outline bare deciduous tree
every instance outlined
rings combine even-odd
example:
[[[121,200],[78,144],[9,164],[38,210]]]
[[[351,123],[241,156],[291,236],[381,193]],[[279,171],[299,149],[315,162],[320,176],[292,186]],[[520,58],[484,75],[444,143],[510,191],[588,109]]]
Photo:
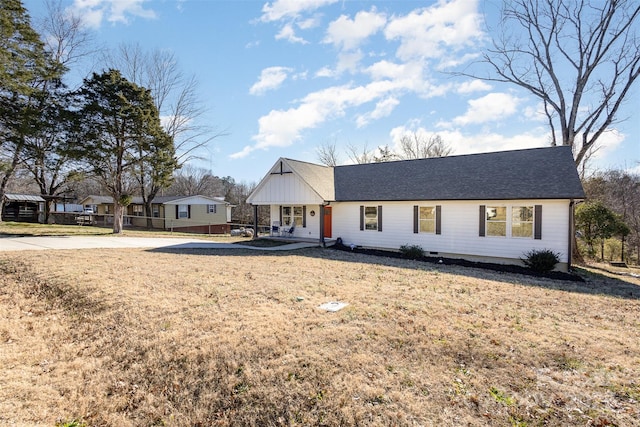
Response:
[[[325,166],[329,166],[333,167],[339,165],[339,158],[337,154],[336,143],[337,142],[329,143],[328,142],[316,148],[316,153],[318,161]]]
[[[411,135],[406,135],[402,136],[399,142],[400,143],[399,158],[404,160],[437,157],[442,157],[450,155],[453,151],[451,147],[447,145],[439,135],[433,135],[427,138],[426,135],[415,132]]]
[[[47,50],[58,62],[66,67],[69,67],[84,58],[94,53],[93,47],[94,43],[94,38],[91,32],[84,26],[82,18],[65,9],[61,0],[46,0],[45,3],[47,11],[46,15],[39,24],[39,30],[43,37]]]
[[[375,162],[375,150],[369,150],[368,145],[365,143],[361,151],[360,148],[352,144],[347,145],[346,151],[349,158],[353,163],[360,164],[372,163]]]
[[[188,196],[197,195],[202,195],[211,197],[218,196],[224,196],[225,189],[221,179],[215,176],[209,171],[203,168],[198,168],[187,164],[175,173],[171,187],[167,190],[167,194]]]
[[[501,26],[503,32],[493,40],[493,47],[484,53],[480,63],[489,66],[490,74],[485,75],[475,72],[465,71],[457,74],[491,81],[511,83],[523,88],[541,100],[551,131],[552,145],[562,144],[573,147],[577,166],[595,148],[601,135],[617,122],[619,109],[640,73],[640,39],[638,32],[640,5],[636,0],[614,0],[602,1],[580,0],[515,0],[503,3]]]

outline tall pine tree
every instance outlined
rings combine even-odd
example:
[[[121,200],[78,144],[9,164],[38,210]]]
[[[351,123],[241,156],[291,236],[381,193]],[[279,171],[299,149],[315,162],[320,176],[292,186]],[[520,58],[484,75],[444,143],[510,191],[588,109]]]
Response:
[[[171,174],[175,163],[172,138],[162,129],[158,112],[149,90],[128,81],[116,70],[109,70],[101,74],[94,74],[91,78],[84,81],[84,86],[78,91],[77,120],[78,128],[73,149],[74,156],[83,162],[88,173],[98,179],[114,200],[114,219],[113,232],[119,234],[122,230],[124,212],[138,184],[136,178],[141,169],[148,171],[162,164],[170,170],[163,172]]]

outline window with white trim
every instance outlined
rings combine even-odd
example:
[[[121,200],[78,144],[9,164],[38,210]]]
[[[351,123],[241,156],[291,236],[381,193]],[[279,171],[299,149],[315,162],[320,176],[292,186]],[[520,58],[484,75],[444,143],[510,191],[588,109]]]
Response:
[[[369,230],[378,231],[378,206],[364,206],[364,229]]]
[[[502,237],[521,238],[530,238],[541,239],[541,229],[540,224],[536,225],[541,219],[542,205],[534,206],[486,206],[484,226],[486,233],[481,235]],[[481,224],[481,234],[482,230],[483,223]]]
[[[506,237],[507,233],[507,206],[486,206],[486,236],[493,236]]]
[[[296,227],[303,226],[303,206],[282,206],[282,225],[288,227],[295,223]]]
[[[420,206],[419,209],[419,233],[429,233],[434,234],[436,231],[436,206]]]
[[[511,234],[512,237],[532,238],[534,230],[534,206],[513,206],[512,209]]]
[[[217,205],[215,204],[208,204],[207,207],[207,212],[210,214],[216,214],[217,210]]]
[[[181,219],[185,218],[184,219],[188,218],[189,214],[189,212],[188,205],[178,205],[178,218]]]

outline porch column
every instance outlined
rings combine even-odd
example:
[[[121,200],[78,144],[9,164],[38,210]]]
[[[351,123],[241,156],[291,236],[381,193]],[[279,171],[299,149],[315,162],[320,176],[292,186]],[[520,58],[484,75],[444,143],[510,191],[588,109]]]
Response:
[[[253,239],[257,239],[258,237],[258,205],[253,205],[254,221],[254,230]]]
[[[320,244],[322,247],[326,247],[326,245],[324,237],[324,222],[325,212],[324,205],[319,205],[319,219],[320,223],[319,225],[320,235],[319,240]]]

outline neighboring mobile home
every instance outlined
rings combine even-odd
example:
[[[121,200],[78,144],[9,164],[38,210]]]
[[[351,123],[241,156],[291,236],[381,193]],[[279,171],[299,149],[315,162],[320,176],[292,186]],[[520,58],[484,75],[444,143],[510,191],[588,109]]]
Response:
[[[283,158],[279,159],[248,198],[249,204],[270,206],[272,224],[287,228],[295,224],[293,236],[318,239],[323,245],[326,239],[340,239],[347,245],[396,250],[403,245],[420,245],[429,255],[485,262],[516,263],[530,250],[550,249],[559,254],[561,261],[557,269],[567,270],[571,262],[574,202],[585,197],[570,147],[563,146],[413,160],[329,167]]]

